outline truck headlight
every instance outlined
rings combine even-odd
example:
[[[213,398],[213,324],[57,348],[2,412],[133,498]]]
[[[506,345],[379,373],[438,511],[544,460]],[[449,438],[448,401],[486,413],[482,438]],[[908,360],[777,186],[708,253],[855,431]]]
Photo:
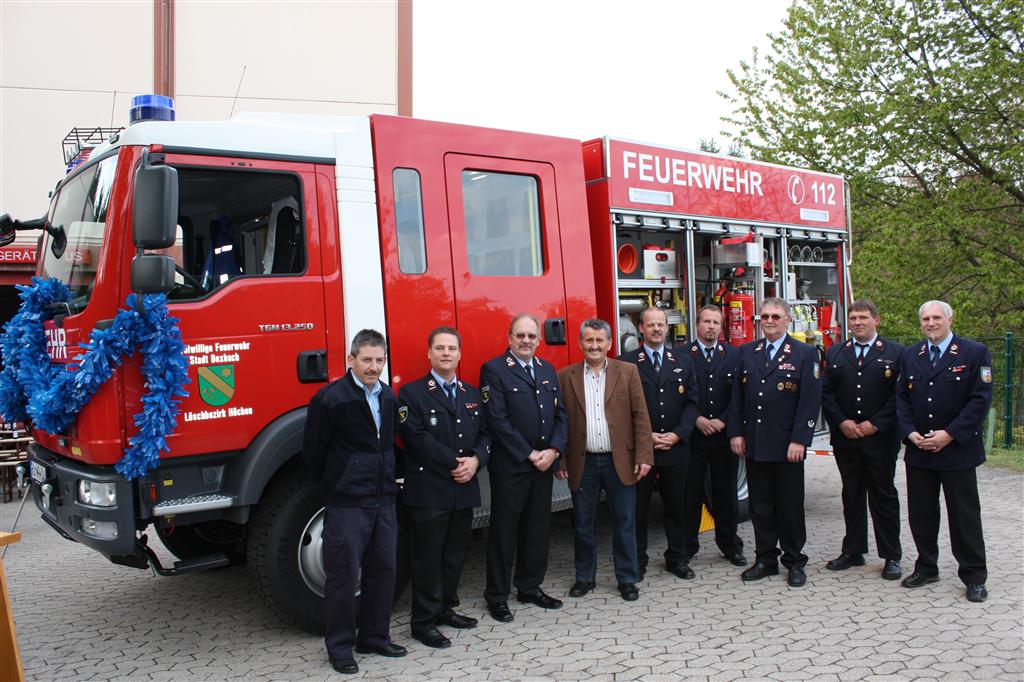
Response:
[[[112,540],[117,538],[118,534],[118,527],[116,522],[110,521],[98,521],[90,519],[82,519],[81,528],[81,532],[85,535],[103,540]]]
[[[80,479],[78,485],[78,501],[83,504],[101,507],[109,507],[116,506],[116,482],[112,481],[95,481]]]

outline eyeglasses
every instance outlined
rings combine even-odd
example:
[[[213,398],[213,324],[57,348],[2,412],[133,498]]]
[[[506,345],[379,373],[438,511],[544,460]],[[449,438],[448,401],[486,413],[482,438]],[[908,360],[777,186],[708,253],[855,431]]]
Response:
[[[512,336],[518,340],[525,340],[523,339],[535,340],[538,338],[538,334],[517,333]]]
[[[760,319],[765,321],[769,320],[773,320],[777,321],[782,319],[784,315],[776,314],[772,314],[764,313],[760,315]]]

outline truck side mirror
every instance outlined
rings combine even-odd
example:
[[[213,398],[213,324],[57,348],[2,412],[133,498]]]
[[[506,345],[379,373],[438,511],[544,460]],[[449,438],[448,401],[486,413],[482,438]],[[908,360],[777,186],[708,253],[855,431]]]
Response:
[[[143,165],[136,171],[133,206],[133,238],[135,247],[145,249],[158,249],[172,247],[175,242],[178,217],[178,205],[179,189],[176,169],[162,165]]]
[[[131,268],[131,290],[144,294],[157,293],[166,293],[174,287],[175,262],[171,256],[155,254],[140,254],[133,258]]]

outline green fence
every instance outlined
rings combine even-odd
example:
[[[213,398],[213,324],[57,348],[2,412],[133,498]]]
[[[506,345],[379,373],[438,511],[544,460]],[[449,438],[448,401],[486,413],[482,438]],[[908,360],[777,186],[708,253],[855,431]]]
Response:
[[[992,408],[986,427],[986,443],[989,448],[997,448],[1024,453],[1024,344],[1020,338],[1010,331],[1001,336],[974,338],[989,347],[992,359],[993,383],[993,399]],[[920,338],[896,339],[902,344],[911,344],[919,342]]]

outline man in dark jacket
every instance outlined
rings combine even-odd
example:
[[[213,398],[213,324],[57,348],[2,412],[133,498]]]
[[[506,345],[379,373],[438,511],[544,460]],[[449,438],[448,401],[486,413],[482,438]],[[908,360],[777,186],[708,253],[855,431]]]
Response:
[[[952,551],[959,565],[959,577],[966,586],[966,598],[978,603],[987,599],[987,569],[976,470],[985,460],[982,427],[992,402],[992,368],[989,350],[982,344],[953,334],[951,330],[953,311],[946,302],[929,300],[919,308],[919,317],[925,340],[907,347],[902,351],[897,395],[897,411],[900,433],[906,445],[905,457],[909,523],[918,553],[913,573],[902,581],[904,587],[915,588],[938,580],[938,535],[940,520],[939,503],[940,489],[944,492]]]
[[[461,338],[457,330],[443,326],[431,331],[428,340],[428,356],[432,369],[426,376],[403,386],[399,392],[399,433],[405,446],[406,462],[402,500],[412,524],[412,603],[410,624],[413,637],[429,647],[448,648],[452,641],[438,630],[437,624],[466,629],[475,627],[478,620],[457,613],[452,609],[459,604],[457,591],[471,535],[473,508],[481,503],[478,472],[488,462],[489,440],[481,394],[477,388],[457,379],[456,372],[461,354]]]
[[[840,555],[825,565],[830,570],[844,570],[852,566],[864,566],[864,554],[868,551],[867,518],[869,504],[879,553],[884,560],[883,579],[895,580],[901,577],[899,499],[894,483],[895,468],[900,446],[900,439],[896,421],[896,386],[901,345],[879,337],[877,331],[881,319],[872,301],[862,300],[849,305],[848,322],[852,338],[829,349],[822,385],[823,410],[830,429],[835,458],[842,480],[843,511],[846,531]]]
[[[739,460],[730,450],[726,429],[727,413],[732,391],[739,390],[738,362],[739,348],[719,341],[723,320],[722,310],[716,305],[706,305],[698,312],[696,336],[688,351],[694,365],[698,388],[699,410],[692,436],[689,468],[687,474],[687,501],[685,539],[687,556],[691,557],[698,553],[705,475],[709,475],[716,544],[726,559],[736,566],[746,566],[747,560],[743,553],[743,542],[737,533],[738,519],[737,489]]]
[[[541,587],[547,568],[553,478],[567,439],[566,415],[554,366],[535,355],[540,339],[540,324],[533,316],[521,314],[512,319],[508,338],[509,348],[505,353],[485,363],[481,369],[481,391],[485,402],[492,448],[489,466],[491,501],[491,522],[488,537],[485,599],[491,616],[500,622],[511,622],[514,617],[506,602],[514,581],[519,601],[550,609],[561,608],[561,601],[544,593]]]
[[[636,536],[639,579],[643,580],[648,563],[648,515],[652,493],[656,484],[665,509],[668,544],[665,553],[666,570],[682,579],[693,579],[696,575],[689,565],[683,533],[667,531],[671,522],[677,528],[686,528],[686,488],[691,436],[697,416],[697,386],[693,366],[687,354],[675,352],[665,347],[665,339],[668,329],[667,314],[660,308],[646,308],[641,315],[641,326],[644,342],[640,348],[623,355],[620,360],[637,365],[651,424],[654,456],[654,471],[636,482]]]
[[[787,329],[792,319],[788,302],[777,298],[767,298],[762,305],[761,323],[765,338],[740,346],[740,387],[732,392],[727,431],[733,453],[746,457],[751,518],[754,527],[756,556],[755,563],[742,574],[743,581],[752,581],[778,574],[778,559],[781,545],[781,562],[788,570],[788,584],[795,588],[806,584],[805,566],[808,558],[802,551],[806,538],[804,507],[804,463],[807,446],[811,444],[820,407],[820,371],[816,349],[787,335]]]
[[[393,391],[379,380],[386,361],[386,341],[378,331],[362,330],[354,337],[347,360],[350,368],[346,375],[320,390],[310,402],[305,429],[304,458],[314,480],[322,481],[325,509],[323,548],[325,571],[326,646],[333,669],[348,674],[359,672],[352,652],[378,654],[389,657],[405,656],[406,649],[391,642],[389,628],[396,572],[397,525],[395,505],[396,494],[394,446],[397,406]],[[355,610],[355,596],[360,570],[362,574],[358,637]]]

